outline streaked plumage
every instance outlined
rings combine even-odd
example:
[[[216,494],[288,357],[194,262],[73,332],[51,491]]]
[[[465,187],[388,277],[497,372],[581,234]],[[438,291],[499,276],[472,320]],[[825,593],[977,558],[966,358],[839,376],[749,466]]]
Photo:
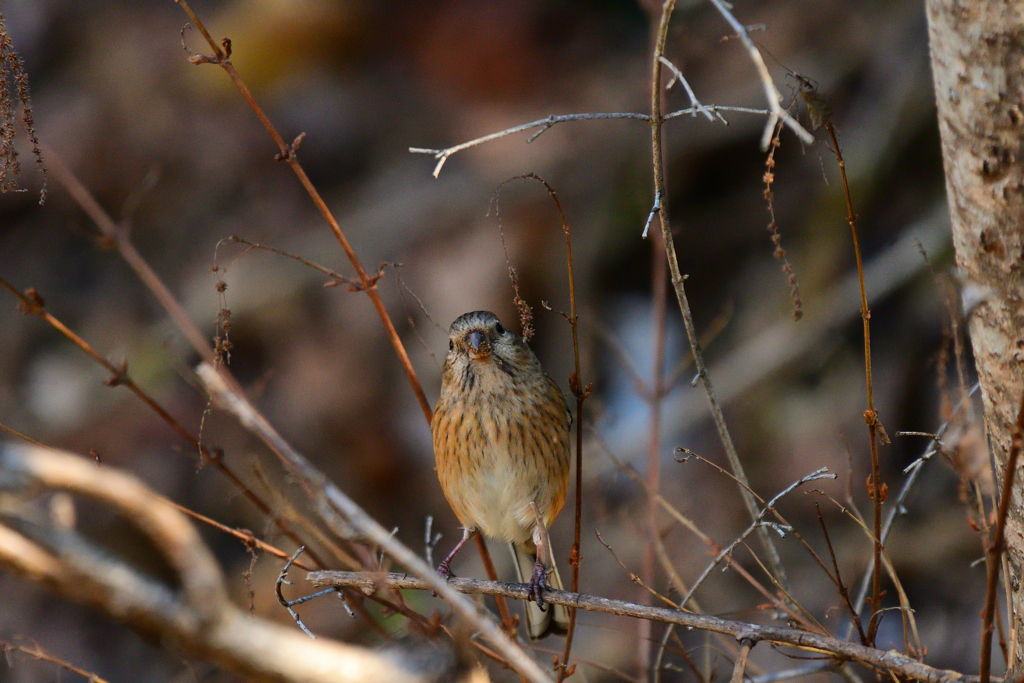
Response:
[[[438,477],[447,500],[468,534],[477,530],[488,536],[514,544],[521,581],[531,565],[540,539],[530,503],[535,502],[546,527],[550,527],[564,505],[569,482],[570,464],[569,436],[571,419],[562,391],[544,372],[536,356],[519,336],[503,328],[494,313],[479,311],[461,315],[450,327],[450,349],[443,369],[441,393],[431,424]],[[537,638],[554,629],[565,629],[566,609],[551,605],[543,612],[532,602],[526,607],[529,636]],[[556,567],[547,581],[552,588],[562,588]]]

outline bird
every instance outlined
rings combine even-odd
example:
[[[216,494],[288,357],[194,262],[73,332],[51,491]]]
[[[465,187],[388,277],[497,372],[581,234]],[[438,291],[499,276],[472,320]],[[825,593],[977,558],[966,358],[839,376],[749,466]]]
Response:
[[[545,373],[538,358],[520,336],[504,328],[495,313],[475,310],[459,317],[450,325],[449,349],[442,371],[441,392],[430,424],[437,472],[442,491],[462,526],[464,536],[438,568],[438,573],[448,579],[452,559],[476,532],[509,543],[520,584],[529,575],[530,599],[526,604],[526,631],[532,640],[554,633],[565,633],[568,626],[568,609],[558,605],[544,605],[543,594],[546,589],[564,590],[546,532],[564,506],[569,484],[571,414],[559,385]]]

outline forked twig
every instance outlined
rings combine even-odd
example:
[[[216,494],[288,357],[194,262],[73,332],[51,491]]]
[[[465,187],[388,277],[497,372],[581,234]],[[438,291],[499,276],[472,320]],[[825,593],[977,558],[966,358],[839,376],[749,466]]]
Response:
[[[758,520],[758,509],[753,496],[749,490],[749,483],[733,443],[704,360],[684,285],[685,279],[680,270],[670,223],[664,185],[663,155],[661,135],[661,125],[664,120],[660,113],[661,105],[661,57],[664,53],[670,19],[676,0],[665,0],[660,17],[652,63],[651,114],[653,176],[655,195],[662,198],[658,213],[670,275],[698,373],[704,388],[716,429],[734,474],[744,485],[741,489],[741,496],[752,520]],[[767,554],[773,573],[789,593],[788,580],[774,543],[763,526],[758,526],[758,536]]]
[[[673,72],[673,77],[665,86],[666,90],[671,89],[677,80],[682,84],[688,95],[691,103],[691,107],[695,110],[692,115],[695,117],[698,110],[710,121],[715,120],[712,115],[697,99],[690,85],[679,69],[669,60],[662,55],[659,60]],[[722,119],[723,123],[726,120]]]
[[[291,586],[294,582],[286,578],[288,571],[298,558],[305,551],[305,546],[300,546],[288,560],[279,573],[278,577],[275,584],[275,590],[279,603],[284,606],[295,622],[310,638],[317,638],[306,626],[302,621],[300,617],[293,609],[295,605],[300,604],[329,593],[334,592],[333,588],[323,590],[311,595],[302,597],[295,600],[288,600],[283,596],[282,589],[282,585],[286,584]]]
[[[550,128],[561,123],[577,121],[608,120],[636,120],[650,122],[652,118],[647,114],[628,112],[611,112],[609,113],[585,113],[551,116],[515,126],[446,148],[440,149],[409,147],[409,153],[432,155],[438,161],[432,173],[433,177],[438,177],[446,161],[453,155],[461,151],[517,133],[536,128],[542,129],[527,139],[529,144]],[[663,118],[668,119],[703,112],[713,112],[724,122],[719,111],[757,114],[761,115],[768,114],[767,110],[739,107],[712,105],[702,105],[697,103],[693,106],[667,114]]]
[[[700,575],[691,587],[689,592],[680,603],[685,605],[711,572],[741,543],[755,530],[765,528],[764,518],[774,507],[781,498],[806,483],[822,479],[835,479],[836,475],[828,471],[828,467],[822,467],[794,482],[781,491],[768,501],[765,506],[757,515],[752,523],[745,529],[743,533],[727,546],[722,549]]]
[[[204,25],[185,0],[174,0],[185,12],[207,42],[213,52],[212,56],[193,54],[190,58],[193,64],[215,63],[225,71],[273,140],[280,152],[275,159],[287,162],[327,223],[355,270],[363,290],[369,297],[378,314],[428,423],[431,419],[432,411],[401,340],[390,318],[371,277],[365,270],[334,216],[298,160],[297,150],[305,133],[301,134],[290,144],[286,142],[255,100],[248,88],[230,61],[230,41],[226,38],[220,45],[212,38]]]
[[[762,84],[770,109],[770,114],[761,141],[762,150],[767,151],[776,123],[781,120],[806,144],[812,144],[815,140],[810,133],[786,111],[781,102],[781,96],[770,75],[759,50],[750,38],[745,27],[732,15],[721,0],[709,0],[730,25],[742,42],[755,66]]]

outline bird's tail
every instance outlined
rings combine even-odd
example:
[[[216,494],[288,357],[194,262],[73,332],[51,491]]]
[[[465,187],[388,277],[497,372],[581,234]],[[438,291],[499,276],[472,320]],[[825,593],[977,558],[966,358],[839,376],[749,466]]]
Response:
[[[563,605],[546,604],[543,612],[533,599],[525,602],[525,621],[527,633],[531,639],[539,639],[551,634],[563,635],[567,632],[569,623],[569,610]],[[533,552],[531,543],[529,548],[510,543],[509,546],[512,553],[519,583],[529,583],[532,576],[536,558]],[[551,571],[547,579],[549,587],[556,590],[565,590],[554,559],[554,553],[548,553],[551,560]]]

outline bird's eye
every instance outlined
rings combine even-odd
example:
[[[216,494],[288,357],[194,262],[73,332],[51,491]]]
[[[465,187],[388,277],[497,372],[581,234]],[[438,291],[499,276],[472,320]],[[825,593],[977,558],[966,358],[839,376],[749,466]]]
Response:
[[[505,331],[503,327],[500,323],[501,322],[496,322],[495,325],[495,331],[496,331],[498,335],[502,335],[506,332]]]
[[[449,343],[449,349],[450,351],[454,350],[454,344],[453,340],[450,340]]]

